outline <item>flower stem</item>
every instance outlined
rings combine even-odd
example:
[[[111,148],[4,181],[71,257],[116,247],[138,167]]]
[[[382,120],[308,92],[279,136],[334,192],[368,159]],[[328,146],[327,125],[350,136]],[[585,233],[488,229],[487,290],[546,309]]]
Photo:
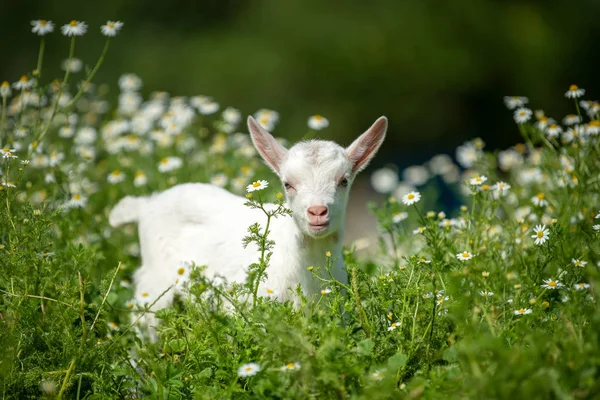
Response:
[[[42,65],[45,47],[45,39],[42,35],[40,43],[40,47],[38,55],[37,67],[36,68],[35,75],[37,75],[37,84],[39,85],[42,73]]]
[[[102,52],[95,66],[86,79],[81,85],[79,90],[77,94],[73,98],[66,106],[67,109],[73,106],[82,95],[85,91],[88,85],[92,80],[102,64],[108,51],[110,43],[110,38],[108,38],[106,42]]]

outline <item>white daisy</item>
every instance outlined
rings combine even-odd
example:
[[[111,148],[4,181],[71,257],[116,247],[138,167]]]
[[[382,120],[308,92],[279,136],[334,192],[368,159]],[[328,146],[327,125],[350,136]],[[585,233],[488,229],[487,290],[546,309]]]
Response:
[[[10,84],[8,81],[3,81],[0,85],[0,97],[4,97],[2,98],[9,97],[12,93],[12,92]]]
[[[574,285],[575,290],[583,290],[589,288],[590,286],[589,284],[585,283],[581,282],[583,283],[578,283]]]
[[[407,219],[408,215],[408,213],[406,212],[396,212],[398,213],[394,213],[392,217],[392,222],[396,224],[397,224]]]
[[[213,114],[218,111],[220,107],[219,104],[213,101],[206,101],[200,105],[198,109],[201,115],[209,115]]]
[[[411,232],[415,235],[419,234],[423,234],[426,229],[426,227],[420,227],[415,229]]]
[[[370,182],[373,188],[377,193],[384,194],[388,194],[398,187],[398,173],[393,169],[384,167],[373,172],[370,177]]]
[[[549,238],[549,231],[546,227],[545,225],[538,225],[533,228],[533,230],[535,234],[531,236],[532,238],[536,239],[535,242],[536,245],[540,245],[545,243]]]
[[[388,331],[392,331],[399,327],[401,324],[401,322],[394,322],[392,323],[391,323],[389,327],[387,329]]]
[[[558,137],[563,130],[562,129],[559,125],[555,124],[552,124],[548,126],[546,130],[546,134],[550,137]]]
[[[514,119],[518,124],[522,124],[530,120],[532,114],[531,110],[527,108],[521,107],[514,112]]]
[[[135,175],[134,180],[133,182],[134,186],[138,187],[146,185],[148,181],[147,176],[141,171],[137,171]]]
[[[249,364],[245,364],[238,368],[237,374],[241,377],[245,377],[252,376],[258,373],[261,369],[260,365],[259,365],[255,363],[247,363]]]
[[[108,182],[112,184],[116,184],[124,181],[126,177],[124,173],[119,170],[114,170],[108,175],[107,180]]]
[[[18,90],[25,90],[30,89],[34,86],[36,81],[34,78],[30,79],[25,75],[22,75],[18,82],[13,83],[12,87]]]
[[[269,288],[268,288],[265,290],[267,297],[274,298],[278,296],[279,292],[277,290]]]
[[[70,58],[72,59],[65,59],[62,63],[62,69],[66,71],[68,69],[71,73],[75,73],[80,72],[83,67],[83,62],[79,59],[75,57]]]
[[[173,156],[169,156],[171,157],[166,157],[160,160],[158,167],[159,172],[164,173],[172,171],[181,168],[183,164],[183,160],[181,158]]]
[[[117,323],[110,321],[112,322],[108,322],[108,324],[107,324],[110,329],[114,331],[118,331],[119,329],[118,325],[117,324]]]
[[[1,184],[1,186],[5,187],[14,188],[16,187],[14,183],[10,181],[7,181],[3,180]]]
[[[573,98],[573,99],[581,97],[585,94],[585,89],[580,88],[576,85],[571,85],[565,95],[568,98]]]
[[[456,258],[461,261],[467,261],[473,258],[474,256],[474,255],[466,251],[464,251],[461,253],[456,254]]]
[[[101,26],[101,30],[102,34],[109,37],[113,37],[117,35],[123,26],[123,22],[117,21],[107,21],[107,23],[106,24]]]
[[[505,182],[501,181],[498,182],[492,186],[492,190],[500,196],[504,196],[508,191],[511,187],[511,185]]]
[[[600,224],[595,224],[597,225],[593,225],[592,228],[592,229],[596,231],[600,231]]]
[[[310,129],[317,130],[321,130],[329,126],[329,121],[324,117],[320,115],[314,115],[308,118],[308,126]]]
[[[522,315],[531,314],[532,312],[532,310],[531,309],[527,309],[521,308],[522,309],[514,310],[514,315]]]
[[[565,116],[563,120],[563,123],[566,125],[572,125],[577,124],[581,122],[581,118],[577,115],[573,114],[568,114],[570,115]]]
[[[125,74],[120,77],[118,83],[121,91],[138,91],[142,86],[142,81],[140,77],[134,74],[130,73],[131,74]]]
[[[188,280],[193,264],[191,261],[181,261],[174,267],[175,284],[180,286]]]
[[[494,295],[494,292],[488,291],[480,291],[480,295],[484,297],[490,297]]]
[[[281,367],[280,368],[281,371],[293,371],[298,370],[301,368],[301,364],[297,362],[292,362],[294,363],[289,363]]]
[[[33,20],[32,22],[31,20],[32,29],[32,33],[35,33],[39,35],[39,36],[43,36],[54,31],[54,24],[52,21],[44,20]]]
[[[223,120],[229,124],[233,125],[237,125],[241,120],[241,115],[240,111],[234,108],[230,107],[229,107],[224,110],[222,114]]]
[[[587,263],[587,261],[585,261],[577,259],[572,259],[572,263],[576,266],[580,267],[584,267]]]
[[[268,182],[265,180],[258,180],[247,186],[246,189],[247,192],[252,192],[262,190],[268,187]]]
[[[516,96],[505,96],[504,98],[504,102],[508,109],[514,109],[518,107],[522,107],[529,102],[528,97]]]
[[[68,24],[63,25],[61,29],[63,35],[68,36],[81,36],[85,34],[87,30],[87,23],[80,21],[73,20]]]
[[[469,182],[471,186],[472,185],[481,185],[488,180],[486,176],[482,176],[476,175],[475,176],[471,178]]]
[[[543,280],[544,284],[540,286],[543,288],[548,289],[554,290],[552,289],[557,289],[564,286],[560,281],[551,279],[550,279]]]
[[[403,196],[402,201],[405,205],[412,205],[420,201],[421,197],[421,196],[420,192],[414,191]]]
[[[539,193],[531,198],[532,203],[537,206],[540,207],[544,207],[548,205],[549,203],[545,198],[545,197],[544,193],[540,193],[542,192]]]

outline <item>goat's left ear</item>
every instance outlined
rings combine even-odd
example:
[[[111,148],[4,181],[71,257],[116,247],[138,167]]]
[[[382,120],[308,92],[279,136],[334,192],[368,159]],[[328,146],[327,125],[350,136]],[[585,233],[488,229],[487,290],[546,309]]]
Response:
[[[281,166],[288,152],[288,150],[283,146],[251,116],[249,116],[247,122],[251,138],[255,147],[267,164],[279,175]]]
[[[358,138],[346,149],[346,153],[352,164],[352,172],[357,173],[363,170],[379,149],[384,140],[388,124],[386,117],[382,116],[375,121],[371,127]]]

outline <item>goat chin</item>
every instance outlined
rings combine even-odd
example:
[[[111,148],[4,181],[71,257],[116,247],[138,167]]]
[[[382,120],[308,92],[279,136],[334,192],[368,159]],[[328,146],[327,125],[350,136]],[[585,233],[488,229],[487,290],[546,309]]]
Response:
[[[183,261],[190,261],[199,266],[206,266],[205,274],[209,278],[222,275],[229,282],[245,282],[248,266],[259,259],[261,253],[253,243],[244,249],[242,242],[250,225],[258,222],[264,228],[267,218],[261,210],[252,209],[244,205],[246,199],[232,194],[214,185],[196,183],[179,185],[160,193],[146,197],[124,197],[112,210],[109,220],[113,227],[134,222],[138,224],[142,264],[134,273],[135,299],[139,302],[152,302],[161,296],[152,307],[152,312],[170,306],[178,289],[164,292],[177,281],[177,266]],[[306,267],[310,265],[324,265],[326,251],[331,252],[333,261],[332,275],[341,282],[346,282],[347,278],[344,270],[340,233],[321,238],[312,238],[301,232],[292,217],[279,217],[271,220],[270,237],[275,243],[266,281],[260,283],[258,293],[267,296],[267,289],[275,292],[278,300],[295,300],[293,290],[300,283],[305,295],[310,296],[319,292],[320,288],[318,281]],[[148,312],[141,320],[142,325],[146,325],[154,339],[153,328],[159,322]]]

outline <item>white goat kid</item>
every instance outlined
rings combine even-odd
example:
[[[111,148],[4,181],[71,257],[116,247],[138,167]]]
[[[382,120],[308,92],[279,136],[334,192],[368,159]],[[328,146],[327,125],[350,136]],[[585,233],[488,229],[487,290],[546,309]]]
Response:
[[[288,208],[292,210],[292,217],[278,217],[271,221],[270,236],[275,242],[266,281],[260,284],[258,294],[265,295],[269,289],[275,292],[280,300],[293,299],[293,288],[300,284],[305,294],[309,296],[320,291],[319,283],[306,268],[310,265],[323,265],[326,252],[330,252],[334,263],[331,274],[343,283],[347,280],[342,255],[342,242],[346,209],[350,187],[358,172],[365,168],[383,142],[387,127],[387,118],[381,117],[346,149],[331,141],[313,140],[298,143],[288,150],[279,143],[250,116],[248,126],[254,145],[265,161],[280,178],[285,189]],[[197,265],[206,265],[205,274],[210,278],[219,275],[231,282],[245,282],[248,266],[259,259],[258,249],[253,244],[243,249],[242,240],[251,224],[258,222],[264,227],[266,217],[262,211],[244,206],[246,199],[232,194],[214,185],[199,183],[179,184],[163,192],[146,197],[125,197],[115,206],[110,215],[110,224],[114,227],[127,223],[138,222],[142,264],[134,276],[136,301],[151,303],[173,284],[177,278],[177,265],[182,261],[192,261]],[[170,305],[175,293],[171,290],[164,294],[153,306],[154,311]],[[156,325],[153,315],[147,315],[142,322],[148,326]]]

